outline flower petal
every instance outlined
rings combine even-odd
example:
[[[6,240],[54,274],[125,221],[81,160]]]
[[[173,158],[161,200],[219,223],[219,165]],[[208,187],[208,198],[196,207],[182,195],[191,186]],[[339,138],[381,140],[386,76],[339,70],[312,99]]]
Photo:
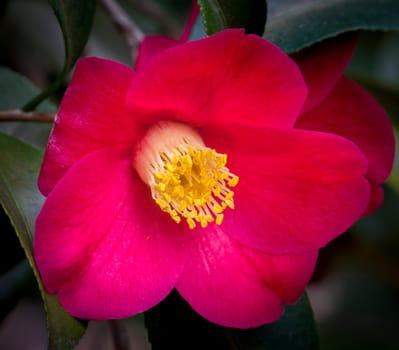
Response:
[[[320,103],[331,91],[337,82],[342,76],[353,54],[357,41],[357,33],[347,33],[347,34],[332,38],[322,42],[291,56],[299,66],[308,88],[308,96],[302,111],[303,114],[310,110]]]
[[[166,49],[187,41],[188,41],[196,21],[199,14],[199,7],[196,1],[193,1],[192,7],[189,14],[184,30],[179,40],[177,40],[167,36],[157,35],[148,35],[144,37],[140,44],[138,52],[138,56],[135,63],[135,69],[139,68],[155,55],[160,53]]]
[[[279,177],[266,179],[268,185],[264,185],[265,178],[252,178],[237,189],[235,194],[236,208],[234,213],[226,215],[223,224],[230,235],[243,243],[266,252],[283,254],[284,253],[308,251],[320,248],[347,230],[361,216],[367,205],[369,197],[369,187],[367,181],[361,177],[348,181],[333,183],[309,181]],[[262,191],[256,191],[256,189],[263,185]],[[252,180],[252,187],[247,185]]]
[[[42,168],[39,179],[39,187],[43,194],[47,195],[68,169],[78,160],[87,154],[98,149],[114,147],[121,148],[130,146],[136,136],[133,118],[126,114],[125,107],[126,91],[132,77],[132,70],[126,66],[113,61],[95,58],[85,58],[78,61],[72,80],[63,98],[49,141],[46,151]]]
[[[243,125],[233,125],[220,128],[207,127],[200,131],[206,145],[211,147],[228,155],[228,163],[231,168],[240,168],[244,176],[285,176],[320,181],[341,181],[364,175],[367,170],[367,162],[362,153],[354,143],[339,136],[314,131],[291,129],[280,129],[255,127]]]
[[[72,316],[88,319],[105,319],[126,317],[149,308],[164,298],[172,289],[181,272],[185,258],[185,227],[176,225],[166,214],[161,213],[152,199],[148,189],[141,181],[131,167],[129,162],[110,152],[104,150],[88,155],[72,167],[49,195],[37,219],[34,245],[35,257],[45,288],[51,293],[57,293],[61,303]]]
[[[179,292],[197,312],[210,321],[229,327],[243,328],[254,327],[272,322],[279,318],[283,310],[282,302],[294,303],[302,293],[312,273],[317,256],[316,252],[299,255],[292,255],[274,256],[244,247],[228,237],[219,226],[212,225],[198,234],[194,235],[195,241],[184,270],[176,286]]]
[[[297,128],[326,132],[340,135],[355,142],[367,158],[369,163],[368,177],[373,180],[380,183],[384,181],[391,172],[394,155],[395,144],[392,125],[389,118],[379,104],[361,87],[344,76],[337,84],[333,91],[319,106],[310,112],[300,117],[295,126]]]
[[[297,128],[322,131],[339,135],[351,140],[356,143],[366,157],[369,163],[367,177],[370,183],[371,191],[370,202],[368,207],[363,214],[368,215],[374,212],[381,204],[383,200],[383,191],[380,185],[390,174],[393,164],[395,145],[393,130],[389,118],[379,104],[361,87],[349,79],[343,77],[337,84],[331,93],[321,104],[311,111],[300,117],[296,124]]]
[[[158,54],[166,49],[174,46],[180,43],[176,39],[170,38],[166,36],[156,35],[148,35],[142,40],[139,47],[138,54],[135,64],[135,69],[139,69],[145,64],[154,56]]]
[[[364,213],[363,214],[364,216],[369,215],[376,211],[381,205],[383,203],[384,197],[384,191],[381,185],[378,183],[369,179],[370,187],[370,199],[369,204]]]
[[[179,45],[164,51],[151,60],[137,72],[129,90],[127,103],[131,113],[137,117],[144,129],[159,119],[177,120],[199,126],[215,123],[233,123],[240,120],[250,123],[260,123],[272,126],[293,126],[306,96],[306,88],[298,68],[283,52],[272,44],[254,35],[245,35],[242,30],[230,29],[204,39]]]
[[[223,228],[228,234],[242,243],[269,253],[281,254],[318,249],[350,227],[359,217],[366,208],[369,198],[369,186],[363,175],[367,170],[367,162],[363,155],[353,143],[339,136],[302,130],[288,130],[232,126],[223,128],[223,136],[212,130],[204,130],[202,134],[207,145],[228,155],[227,165],[232,172],[239,176],[240,180],[235,190],[235,211],[225,211]]]

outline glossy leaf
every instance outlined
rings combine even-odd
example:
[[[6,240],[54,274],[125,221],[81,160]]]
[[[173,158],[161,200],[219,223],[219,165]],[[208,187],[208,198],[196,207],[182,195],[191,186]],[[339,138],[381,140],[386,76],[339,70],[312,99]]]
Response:
[[[199,0],[198,2],[200,6],[201,12],[205,27],[206,33],[209,35],[216,33],[227,28],[244,28],[246,32],[259,35],[263,35],[267,14],[267,5],[266,0]]]
[[[0,110],[18,109],[27,101],[35,96],[39,93],[39,89],[24,77],[5,67],[0,67]],[[47,143],[48,136],[51,128],[51,124],[47,124],[28,122],[24,123],[16,122],[2,122],[0,125],[0,131],[16,137],[25,142],[32,144],[43,149]],[[37,110],[47,112],[55,113],[56,109],[56,106],[48,102],[44,102],[38,106]]]
[[[315,43],[344,32],[362,29],[363,30],[399,30],[399,1],[395,0],[311,0],[304,1],[291,0],[268,0],[269,12],[269,16],[264,37],[273,42],[287,53],[292,53]]]
[[[145,319],[145,323],[148,333],[148,338],[151,344],[152,350],[176,349],[185,349],[196,350],[211,349],[226,350],[233,349],[230,340],[226,337],[225,328],[209,322],[203,318],[191,308],[187,302],[174,290],[170,295],[157,305],[144,313]]]
[[[40,90],[32,84],[29,80],[8,68],[0,66],[0,89],[1,93],[0,100],[0,110],[15,109],[19,108],[31,98],[37,94]],[[47,111],[54,111],[54,107],[48,103],[43,103],[38,110]]]
[[[95,14],[96,4],[96,0],[48,0],[57,18],[63,34],[65,50],[65,60],[63,69],[60,75],[40,94],[23,106],[23,110],[28,111],[34,110],[42,101],[56,91],[74,65],[76,61],[82,53],[90,34]]]
[[[0,202],[11,220],[29,263],[33,270],[38,283],[46,310],[49,335],[49,350],[55,349],[68,350],[73,348],[85,331],[85,326],[79,321],[68,315],[59,304],[55,296],[48,295],[44,290],[40,280],[38,272],[35,266],[33,254],[33,236],[35,219],[43,203],[44,198],[37,189],[36,180],[43,156],[41,151],[10,136],[0,133]]]
[[[81,54],[85,46],[89,36],[92,27],[96,5],[96,0],[87,0],[83,1],[79,0],[48,0],[53,9],[62,30],[64,38],[65,50],[65,64],[64,71],[67,72],[72,68],[74,64]]]
[[[164,301],[145,313],[145,322],[153,350],[169,348],[174,349],[186,348],[191,349],[246,350],[260,350],[264,349],[271,350],[318,350],[318,343],[312,310],[305,293],[295,305],[286,307],[285,313],[277,322],[257,328],[244,330],[227,328],[211,323],[199,316],[180,296],[177,292],[173,291]]]
[[[279,320],[272,324],[253,329],[243,330],[231,330],[231,337],[237,349],[244,350],[264,349],[271,350],[314,350],[318,349],[318,342],[312,310],[306,292],[295,305],[287,306],[283,315]]]
[[[268,0],[266,32],[263,36],[281,48],[288,54],[294,53],[323,40],[345,32],[357,30],[399,30],[399,2],[394,0],[282,0]],[[212,33],[201,20],[197,20],[189,40],[196,40]]]

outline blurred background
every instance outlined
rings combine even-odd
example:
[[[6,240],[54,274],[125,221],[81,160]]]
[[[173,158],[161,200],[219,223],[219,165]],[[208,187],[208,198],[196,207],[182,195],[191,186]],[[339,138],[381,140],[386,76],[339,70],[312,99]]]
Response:
[[[389,350],[399,349],[398,333],[399,326],[399,168],[396,160],[394,172],[385,187],[385,203],[374,215],[362,219],[348,232],[331,243],[321,251],[319,262],[308,290],[319,332],[321,350],[364,350],[374,349]],[[47,0],[1,0],[0,5],[0,65],[8,68],[23,75],[39,88],[43,90],[57,75],[63,67],[64,51],[62,35],[55,17]],[[6,214],[0,209],[0,350],[45,349],[47,341],[47,335],[44,310],[34,279],[24,258],[24,254]],[[357,50],[346,74],[368,89],[383,105],[397,130],[399,118],[399,33],[389,32],[363,32]],[[119,2],[132,19],[144,33],[163,34],[177,38],[181,34],[192,1],[184,0],[126,0]],[[111,58],[132,65],[129,51],[122,37],[112,24],[102,7],[98,6],[91,36],[85,50],[84,55]],[[109,327],[106,322],[91,322],[83,339],[76,349],[113,349]],[[22,127],[15,123],[1,123],[0,129],[13,134],[30,143],[43,147],[46,143],[50,125],[26,125]],[[132,349],[150,349],[141,315],[126,321]],[[65,88],[64,84],[51,99],[56,106]],[[6,87],[0,80],[1,94],[7,94]]]

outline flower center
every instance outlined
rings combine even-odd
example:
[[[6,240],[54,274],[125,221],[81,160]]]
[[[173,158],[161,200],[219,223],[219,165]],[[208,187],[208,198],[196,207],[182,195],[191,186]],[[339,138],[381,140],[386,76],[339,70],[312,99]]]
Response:
[[[237,185],[239,178],[230,172],[226,166],[227,155],[218,153],[213,149],[206,147],[200,135],[192,128],[186,125],[174,122],[160,122],[151,128],[137,148],[133,160],[133,164],[142,180],[151,188],[152,197],[161,209],[169,214],[176,223],[180,223],[182,219],[186,220],[190,229],[194,229],[198,223],[204,229],[209,223],[214,222],[220,226],[224,217],[223,211],[227,208],[234,209],[234,192],[230,189]]]

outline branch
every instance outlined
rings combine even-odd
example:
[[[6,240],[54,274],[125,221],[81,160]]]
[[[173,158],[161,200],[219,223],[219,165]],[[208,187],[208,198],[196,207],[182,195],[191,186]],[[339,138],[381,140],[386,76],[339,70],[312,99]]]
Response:
[[[137,9],[155,20],[163,30],[165,35],[173,37],[178,36],[180,29],[178,25],[177,25],[167,17],[166,17],[164,12],[157,4],[152,1],[144,0],[129,0]]]
[[[144,33],[140,29],[117,3],[113,0],[98,0],[100,4],[108,15],[111,21],[117,29],[121,32],[125,39],[129,48],[131,56],[134,62],[136,58],[139,44],[144,39]]]
[[[123,319],[118,319],[120,320],[110,320],[108,321],[110,328],[112,338],[115,350],[129,350],[130,348],[130,339],[125,325]]]
[[[52,123],[54,122],[55,115],[51,113],[34,111],[30,112],[25,112],[19,109],[10,110],[0,111],[0,122],[7,122],[14,121],[29,122]]]

